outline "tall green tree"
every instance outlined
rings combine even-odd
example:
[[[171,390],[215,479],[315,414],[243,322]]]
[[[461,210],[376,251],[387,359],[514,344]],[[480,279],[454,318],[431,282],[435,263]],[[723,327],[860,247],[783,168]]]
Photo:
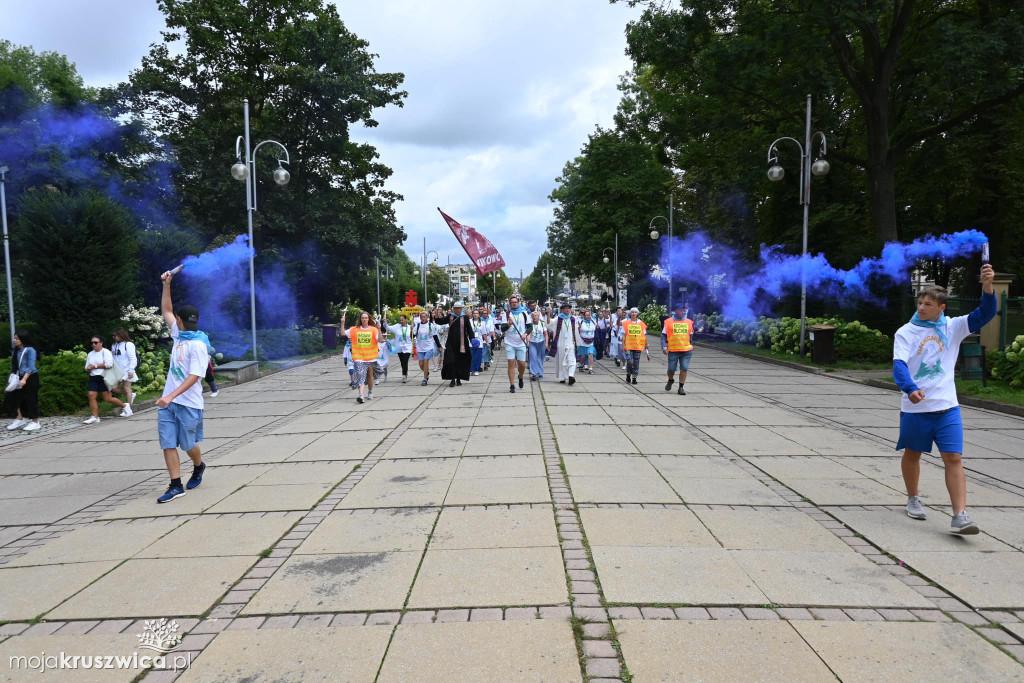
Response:
[[[545,251],[539,257],[533,270],[526,276],[520,290],[522,295],[529,300],[545,301],[548,297],[548,292],[557,293],[563,290],[565,281],[558,270],[553,256],[549,251]],[[550,267],[551,271],[549,280],[545,270]]]
[[[566,164],[549,199],[555,203],[553,222],[548,227],[548,246],[554,264],[571,279],[591,275],[611,285],[614,280],[614,264],[603,262],[606,248],[614,248],[618,233],[620,278],[631,279],[645,277],[657,258],[657,246],[649,237],[649,224],[654,217],[666,213],[672,182],[672,174],[659,159],[656,147],[634,135],[611,130],[598,129],[589,138],[580,155]]]
[[[859,0],[681,0],[677,6],[643,1],[649,8],[627,29],[628,49],[639,70],[640,103],[650,108],[638,117],[669,152],[673,165],[694,174],[688,184],[697,194],[712,190],[720,207],[729,203],[719,179],[736,179],[736,202],[746,217],[758,210],[766,189],[752,186],[747,169],[763,169],[766,143],[782,134],[802,138],[805,93],[816,95],[815,127],[828,132],[833,167],[849,167],[842,177],[829,179],[826,184],[854,181],[844,194],[851,207],[837,207],[837,213],[851,228],[864,215],[870,236],[877,242],[917,237],[903,192],[901,172],[929,141],[945,141],[990,112],[1018,101],[1024,92],[1024,18],[1013,0],[965,0],[961,2],[898,0],[865,3]],[[783,163],[794,169],[798,161],[791,150],[783,149]],[[797,206],[788,213],[798,220]]]
[[[243,132],[242,102],[248,99],[252,144],[269,138],[283,143],[290,153],[291,184],[278,188],[270,178],[281,152],[271,144],[260,149],[254,180],[258,197],[254,243],[262,258],[290,261],[289,272],[303,294],[306,309],[323,308],[328,300],[343,300],[359,288],[359,279],[350,277],[380,249],[387,251],[405,239],[404,232],[396,225],[393,204],[400,196],[384,188],[392,170],[379,161],[375,147],[351,140],[350,126],[375,127],[374,109],[402,103],[402,74],[377,72],[368,44],[346,28],[334,5],[317,0],[159,0],[168,30],[113,98],[152,124],[168,144],[176,166],[172,178],[187,216],[208,236],[236,234],[245,229],[244,188],[228,174],[237,136]],[[298,259],[293,256],[311,243],[317,259]],[[186,48],[180,53],[172,46],[181,43]]]
[[[67,349],[87,342],[90,335],[100,334],[108,337],[116,325],[125,304],[134,301],[137,294],[136,261],[138,227],[128,211],[108,198],[93,192],[69,195],[54,189],[34,189],[25,195],[12,233],[19,256],[17,267],[24,285],[28,307],[27,316],[34,324],[38,343],[43,350]]]

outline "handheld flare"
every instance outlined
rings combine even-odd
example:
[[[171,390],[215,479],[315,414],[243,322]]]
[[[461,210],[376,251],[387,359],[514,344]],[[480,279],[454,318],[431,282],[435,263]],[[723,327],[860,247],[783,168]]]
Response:
[[[181,264],[174,268],[169,271],[172,276],[177,274],[184,268],[184,264]]]
[[[981,256],[983,264],[990,264],[990,243],[987,241],[982,244],[982,256]]]

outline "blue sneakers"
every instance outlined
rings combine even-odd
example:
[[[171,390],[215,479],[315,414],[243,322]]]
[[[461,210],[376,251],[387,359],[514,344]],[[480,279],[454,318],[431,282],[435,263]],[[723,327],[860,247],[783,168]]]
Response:
[[[185,491],[181,485],[170,485],[165,494],[164,494],[157,499],[157,503],[166,503],[171,501],[178,497],[185,495]]]
[[[191,490],[201,485],[206,466],[204,461],[198,468],[194,468],[192,473],[186,485],[187,490]]]
[[[520,389],[524,389],[524,377],[520,376],[518,381],[518,385]]]

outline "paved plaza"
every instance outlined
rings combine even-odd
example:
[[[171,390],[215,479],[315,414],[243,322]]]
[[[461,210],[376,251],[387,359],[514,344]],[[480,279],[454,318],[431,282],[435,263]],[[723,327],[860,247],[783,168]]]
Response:
[[[152,411],[22,441],[0,448],[0,680],[26,680],[28,673],[11,668],[11,656],[154,654],[139,647],[153,620],[172,620],[183,640],[144,681],[401,681],[758,680],[1022,680],[1024,672],[1024,419],[964,407],[969,510],[984,532],[976,537],[952,537],[941,460],[924,458],[921,497],[930,509],[925,523],[907,518],[896,441],[899,394],[697,348],[684,396],[665,391],[664,356],[642,362],[638,385],[628,386],[609,360],[569,388],[548,377],[510,395],[503,363],[459,388],[389,378],[366,405],[356,405],[341,359],[331,358],[232,388],[207,401],[204,452],[210,466],[201,487],[164,506],[154,502],[168,485]],[[30,680],[135,680],[140,668],[54,671]]]

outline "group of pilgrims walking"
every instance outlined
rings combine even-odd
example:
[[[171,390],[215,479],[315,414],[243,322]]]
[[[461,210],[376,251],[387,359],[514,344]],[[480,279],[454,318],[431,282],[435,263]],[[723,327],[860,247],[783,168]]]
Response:
[[[576,372],[594,375],[595,361],[609,356],[625,373],[626,384],[636,384],[643,355],[650,359],[647,343],[648,325],[640,319],[638,309],[585,308],[574,312],[572,304],[563,302],[557,309],[530,301],[524,306],[516,295],[506,305],[493,308],[485,305],[469,310],[458,300],[449,311],[442,308],[423,311],[411,319],[403,314],[395,325],[378,322],[364,310],[355,325],[344,331],[346,346],[343,354],[348,366],[351,388],[358,391],[357,403],[373,399],[374,384],[386,380],[393,354],[399,357],[402,383],[409,382],[409,360],[415,357],[422,375],[421,385],[428,386],[432,373],[441,372],[441,379],[454,388],[489,369],[498,352],[505,350],[510,394],[524,388],[527,373],[532,381],[541,381],[545,375],[545,362],[551,362],[558,382],[571,386],[576,383]],[[661,349],[668,357],[668,391],[673,387],[677,367],[680,373],[678,392],[682,395],[692,349],[693,317],[684,304],[678,303],[661,328]]]

